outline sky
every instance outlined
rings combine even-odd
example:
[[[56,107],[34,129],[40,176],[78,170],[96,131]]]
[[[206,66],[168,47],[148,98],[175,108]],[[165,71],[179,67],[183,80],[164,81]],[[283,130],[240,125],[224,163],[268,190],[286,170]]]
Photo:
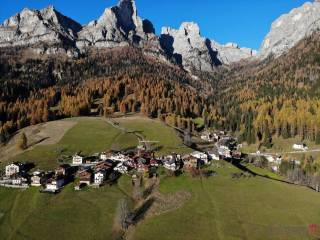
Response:
[[[206,0],[136,0],[139,15],[152,21],[158,34],[163,26],[169,26],[173,28],[179,28],[182,22],[187,21],[197,22],[201,30],[201,35],[215,41],[221,43],[236,42],[242,47],[249,47],[255,49],[259,49],[264,38],[270,29],[271,23],[281,15],[288,12],[292,9],[300,6],[308,0]],[[34,9],[40,9],[52,4],[59,11],[65,15],[85,25],[92,20],[97,19],[103,12],[105,8],[116,5],[118,0],[0,0],[0,22],[19,12],[26,7]]]

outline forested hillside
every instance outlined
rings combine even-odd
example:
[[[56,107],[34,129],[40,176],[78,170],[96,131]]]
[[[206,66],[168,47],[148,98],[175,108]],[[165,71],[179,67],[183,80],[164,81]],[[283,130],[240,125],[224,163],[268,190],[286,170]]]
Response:
[[[139,49],[128,47],[102,51],[91,51],[88,56],[79,59],[59,58],[25,58],[26,53],[16,54],[19,49],[2,52],[0,59],[1,84],[0,93],[1,142],[5,141],[15,131],[25,126],[65,117],[94,114],[109,115],[115,112],[139,112],[151,117],[157,117],[171,124],[191,131],[195,129],[192,118],[203,117],[206,126],[221,128],[237,133],[242,140],[252,143],[259,141],[262,145],[269,146],[272,142],[272,136],[277,135],[286,138],[298,136],[303,140],[307,139],[320,143],[320,34],[316,33],[302,41],[286,54],[276,59],[270,58],[260,62],[241,63],[227,68],[222,66],[213,74],[197,73],[198,77],[193,76],[176,66],[144,54]]]
[[[2,56],[1,61],[0,115],[1,127],[1,141],[3,142],[7,139],[17,130],[26,126],[64,117],[97,114],[106,116],[116,112],[139,112],[151,117],[157,117],[183,128],[194,129],[191,119],[202,115],[204,109],[214,108],[212,104],[206,101],[204,92],[211,92],[210,83],[193,79],[184,71],[177,67],[144,55],[139,49],[129,47],[105,51],[92,52],[87,57],[75,60],[65,58],[19,59],[14,55],[7,54]]]
[[[305,39],[287,53],[279,58],[275,59],[271,57],[263,62],[255,62],[248,64],[239,64],[228,70],[224,70],[222,75],[224,77],[214,84],[218,86],[215,90],[214,99],[219,107],[219,113],[222,117],[221,126],[229,130],[235,131],[239,131],[242,138],[250,143],[256,142],[258,140],[264,144],[269,145],[273,134],[280,135],[285,138],[299,136],[302,140],[307,139],[314,140],[320,143],[320,43],[320,34],[316,33]]]

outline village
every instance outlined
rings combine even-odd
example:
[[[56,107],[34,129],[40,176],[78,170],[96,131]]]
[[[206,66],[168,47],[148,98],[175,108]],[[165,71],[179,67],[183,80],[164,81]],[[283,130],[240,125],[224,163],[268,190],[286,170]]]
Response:
[[[59,193],[65,185],[74,182],[74,190],[80,190],[87,186],[95,188],[98,188],[106,184],[111,184],[117,180],[121,175],[126,174],[130,175],[134,181],[138,174],[150,177],[157,177],[157,170],[160,166],[173,173],[183,170],[199,169],[210,164],[214,161],[225,160],[233,158],[241,159],[241,152],[238,151],[239,146],[234,138],[227,135],[223,132],[218,132],[203,141],[215,143],[213,148],[207,151],[195,151],[189,154],[182,155],[173,153],[169,155],[160,156],[156,157],[155,153],[149,149],[143,140],[139,145],[135,151],[123,152],[108,151],[94,154],[91,156],[85,156],[80,153],[75,154],[65,163],[61,164],[55,169],[51,171],[43,171],[39,169],[32,171],[35,167],[32,163],[14,162],[5,166],[4,176],[0,177],[0,187],[19,188],[39,187],[41,193]],[[204,139],[205,134],[200,138]]]
[[[87,186],[89,187],[98,188],[106,184],[111,184],[117,180],[121,175],[126,174],[130,175],[134,181],[139,174],[149,177],[157,177],[157,170],[160,166],[173,173],[183,170],[188,171],[195,169],[200,169],[211,164],[215,161],[225,160],[231,162],[235,160],[241,161],[244,156],[241,151],[242,144],[238,144],[237,139],[233,138],[222,131],[211,132],[205,131],[201,134],[200,139],[205,142],[215,144],[209,150],[203,151],[195,151],[189,154],[182,155],[173,153],[169,155],[160,156],[156,157],[155,152],[149,150],[146,141],[141,141],[135,151],[123,152],[108,151],[94,154],[90,156],[85,156],[78,152],[69,158],[71,159],[65,163],[61,164],[55,169],[51,171],[43,171],[38,169],[31,172],[35,167],[32,163],[14,162],[5,166],[4,175],[0,177],[0,186],[11,188],[20,188],[25,189],[31,187],[39,187],[41,193],[59,193],[65,185],[74,182],[76,192]],[[263,157],[267,160],[269,169],[277,174],[282,161],[281,155],[264,154],[259,152],[250,155],[257,157]],[[306,145],[301,145],[295,144],[292,149],[304,151],[308,149]],[[295,160],[294,164],[299,165],[299,161]]]

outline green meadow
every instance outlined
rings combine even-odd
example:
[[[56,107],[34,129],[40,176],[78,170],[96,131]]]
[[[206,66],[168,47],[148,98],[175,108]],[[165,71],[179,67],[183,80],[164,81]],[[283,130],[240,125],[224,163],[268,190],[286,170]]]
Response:
[[[251,177],[235,179],[230,175],[241,171],[226,162],[222,162],[220,168],[208,167],[217,172],[218,176],[206,178],[193,178],[186,173],[178,177],[169,176],[162,170],[159,184],[156,191],[162,196],[166,197],[179,207],[170,209],[158,215],[149,215],[138,223],[130,228],[124,239],[141,240],[165,240],[242,239],[259,240],[264,239],[318,239],[308,233],[310,224],[320,224],[320,194],[306,188],[288,184],[266,178],[271,177],[269,172],[264,172],[260,169],[250,169],[266,177]],[[38,188],[30,188],[24,191],[4,188],[0,187],[0,240],[21,240],[26,239],[43,240],[66,239],[70,240],[89,239],[103,240],[108,239],[118,239],[114,232],[114,219],[119,200],[127,199],[129,203],[133,203],[131,197],[132,190],[130,177],[122,176],[115,185],[94,189],[89,188],[79,192],[73,191],[73,184],[69,184],[57,195],[49,195],[40,193]],[[172,129],[157,121],[139,117],[113,119],[129,131],[123,131],[114,127],[101,118],[72,118],[78,123],[66,133],[57,144],[49,145],[40,145],[10,160],[32,161],[36,164],[36,168],[47,169],[52,169],[58,164],[57,159],[63,155],[70,155],[80,151],[85,154],[90,154],[115,148],[124,149],[134,148],[138,143],[137,134],[147,140],[157,141],[152,147],[158,148],[158,154],[164,154],[172,152],[178,152],[182,153],[192,151],[182,145],[182,141]],[[181,192],[186,192],[191,196],[184,201],[175,203],[175,196]]]

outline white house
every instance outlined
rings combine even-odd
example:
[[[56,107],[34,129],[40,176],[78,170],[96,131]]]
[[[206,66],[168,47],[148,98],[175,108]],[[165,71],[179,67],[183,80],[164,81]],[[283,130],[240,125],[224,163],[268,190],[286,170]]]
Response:
[[[277,156],[276,159],[276,164],[280,165],[282,162],[282,157],[281,156]]]
[[[11,176],[16,176],[12,178],[12,185],[26,185],[28,184],[28,180],[25,178],[21,176],[17,175],[13,175]]]
[[[301,165],[301,161],[299,160],[294,160],[295,165]]]
[[[41,186],[41,185],[43,181],[44,173],[40,171],[35,171],[34,173],[33,171],[33,176],[31,178],[31,186]]]
[[[231,152],[229,148],[225,146],[220,146],[219,145],[218,150],[219,155],[220,155],[226,158],[231,158],[232,156],[231,157]]]
[[[73,164],[76,165],[82,165],[83,163],[83,157],[77,154],[73,156]]]
[[[174,162],[176,161],[166,161],[163,166],[165,166],[163,167],[171,171],[175,171],[179,169],[176,163]]]
[[[60,177],[56,177],[58,178],[49,179],[46,185],[46,190],[55,192],[56,191],[57,191],[63,187],[65,183],[65,182],[64,178]]]
[[[103,153],[100,154],[100,160],[104,161],[108,160],[108,155],[107,154],[103,152]]]
[[[94,176],[94,184],[99,185],[103,184],[104,181],[106,177],[106,175],[105,171],[99,171],[95,173]]]
[[[126,174],[128,171],[128,167],[126,166],[121,162],[114,168],[114,171],[120,172],[122,174]]]
[[[21,164],[16,163],[12,163],[12,164],[6,166],[5,169],[5,175],[8,176],[9,176],[19,173],[21,169]]]
[[[203,140],[209,142],[213,142],[213,140],[211,134],[207,132],[203,132],[205,133],[202,133],[201,138]]]
[[[196,151],[192,153],[191,152],[191,156],[192,156],[203,161],[205,164],[208,164],[208,157],[206,153]]]
[[[130,160],[130,158],[124,155],[119,153],[120,154],[116,154],[109,157],[110,160],[114,161],[125,162],[129,160]]]
[[[295,144],[291,147],[295,150],[302,151],[307,151],[308,149],[308,147],[304,144]]]
[[[276,160],[272,155],[265,155],[265,157],[269,163],[273,163],[277,161]]]
[[[219,154],[214,151],[209,151],[208,154],[211,159],[211,160],[218,161],[220,160]]]

